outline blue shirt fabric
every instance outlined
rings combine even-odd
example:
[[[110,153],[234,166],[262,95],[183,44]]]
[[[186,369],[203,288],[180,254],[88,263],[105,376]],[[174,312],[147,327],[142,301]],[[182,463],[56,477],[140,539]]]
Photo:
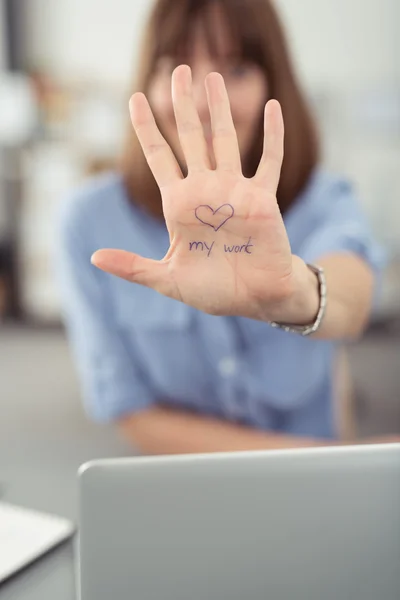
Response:
[[[56,259],[56,265],[66,325],[81,381],[85,407],[92,419],[103,422],[113,420],[160,402],[265,430],[290,434],[334,438],[336,434],[334,414],[333,363],[337,347],[333,342],[306,338],[271,328],[268,324],[244,318],[210,316],[139,285],[118,279],[95,268],[90,262],[91,253],[101,248],[119,248],[160,260],[168,250],[169,240],[165,224],[154,219],[129,201],[119,174],[107,174],[85,185],[62,205]],[[379,273],[383,260],[381,248],[373,239],[350,184],[322,170],[316,170],[304,191],[284,217],[285,224],[293,252],[308,262],[317,262],[320,257],[332,252],[349,251],[361,256]]]

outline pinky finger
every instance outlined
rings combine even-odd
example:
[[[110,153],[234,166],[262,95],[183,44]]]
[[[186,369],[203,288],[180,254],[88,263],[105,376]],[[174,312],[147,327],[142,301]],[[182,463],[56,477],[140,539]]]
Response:
[[[278,101],[274,100],[270,100],[265,107],[264,128],[264,145],[263,154],[255,178],[256,183],[262,186],[269,192],[276,195],[280,177],[284,154],[284,125],[281,107]]]

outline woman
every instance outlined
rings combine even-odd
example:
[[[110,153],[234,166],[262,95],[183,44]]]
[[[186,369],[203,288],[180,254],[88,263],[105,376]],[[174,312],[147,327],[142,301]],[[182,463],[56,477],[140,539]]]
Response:
[[[338,434],[335,424],[334,363],[340,341],[357,337],[366,328],[381,260],[349,184],[319,168],[318,142],[314,124],[292,68],[280,23],[269,0],[158,0],[147,28],[136,90],[129,106],[133,123],[120,173],[108,175],[86,185],[68,204],[62,214],[59,263],[66,320],[81,379],[88,413],[99,421],[114,421],[129,440],[145,453],[180,453],[311,446],[333,443]]]

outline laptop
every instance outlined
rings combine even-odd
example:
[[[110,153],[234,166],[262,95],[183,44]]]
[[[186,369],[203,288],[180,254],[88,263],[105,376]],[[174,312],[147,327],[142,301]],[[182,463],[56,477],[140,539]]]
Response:
[[[298,450],[115,459],[90,462],[80,469],[80,600],[379,600],[400,600],[400,444]]]

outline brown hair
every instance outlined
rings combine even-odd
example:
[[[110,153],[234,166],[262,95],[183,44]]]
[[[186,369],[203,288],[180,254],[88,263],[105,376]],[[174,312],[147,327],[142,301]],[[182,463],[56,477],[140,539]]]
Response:
[[[277,197],[282,214],[291,206],[306,184],[319,159],[319,143],[314,123],[305,99],[296,78],[287,47],[283,29],[271,0],[157,0],[145,32],[135,87],[135,91],[147,92],[158,60],[163,56],[184,56],[190,47],[194,26],[202,19],[209,49],[213,56],[217,53],[212,33],[213,29],[210,20],[214,17],[210,9],[217,4],[222,10],[232,37],[237,46],[240,57],[261,67],[268,81],[268,95],[281,103],[285,124],[285,155]],[[160,192],[149,168],[135,133],[130,127],[121,162],[122,175],[129,196],[133,202],[142,206],[155,216],[162,218],[162,210]],[[260,113],[260,124],[251,148],[243,163],[243,172],[248,178],[255,174],[262,154],[263,140],[263,115]]]

